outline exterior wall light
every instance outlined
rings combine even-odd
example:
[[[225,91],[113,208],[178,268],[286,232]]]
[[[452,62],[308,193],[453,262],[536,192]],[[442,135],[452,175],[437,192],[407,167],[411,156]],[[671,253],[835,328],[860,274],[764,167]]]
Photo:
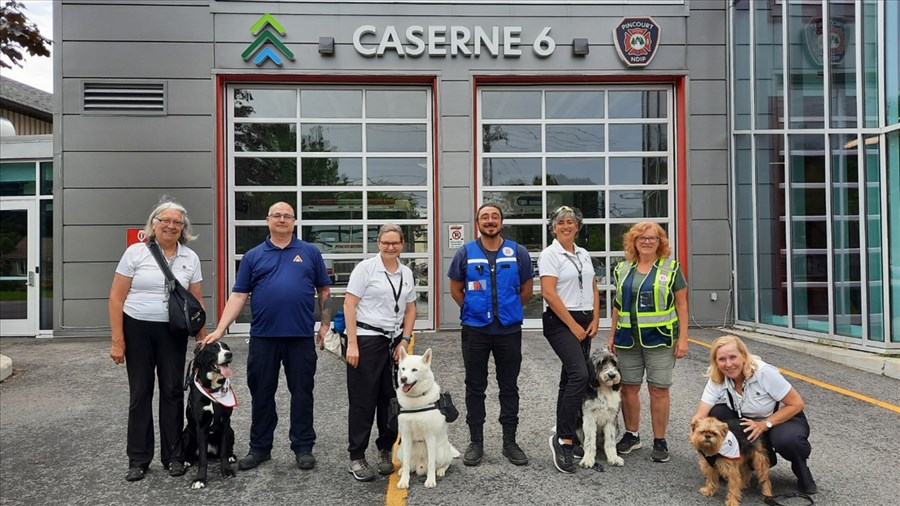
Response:
[[[320,55],[333,55],[335,51],[335,42],[333,37],[320,37],[318,44],[318,51]]]
[[[588,38],[576,38],[572,40],[573,55],[582,56],[588,55],[590,51]]]

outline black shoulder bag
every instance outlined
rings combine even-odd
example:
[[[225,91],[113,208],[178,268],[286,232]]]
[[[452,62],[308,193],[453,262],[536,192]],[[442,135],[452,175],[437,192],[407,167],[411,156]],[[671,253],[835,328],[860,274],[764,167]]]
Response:
[[[160,267],[166,278],[166,290],[169,295],[168,304],[170,332],[177,338],[185,338],[189,336],[196,336],[206,323],[206,316],[205,311],[196,297],[185,288],[176,280],[155,239],[151,239],[147,245]]]

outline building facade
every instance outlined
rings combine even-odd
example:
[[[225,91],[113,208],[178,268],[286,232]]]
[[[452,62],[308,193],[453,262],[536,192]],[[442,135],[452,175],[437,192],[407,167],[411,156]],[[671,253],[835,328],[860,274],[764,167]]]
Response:
[[[623,258],[622,235],[636,221],[655,220],[666,229],[689,278],[692,325],[718,326],[735,322],[805,339],[833,339],[852,347],[883,352],[897,347],[898,294],[892,293],[890,268],[900,269],[898,231],[888,210],[897,200],[897,45],[888,44],[898,13],[880,2],[640,0],[430,1],[381,0],[272,2],[221,0],[62,2],[55,13],[58,94],[54,203],[62,210],[55,219],[54,336],[103,334],[109,281],[126,243],[127,229],[141,227],[150,208],[165,194],[186,204],[201,239],[192,245],[202,258],[207,305],[216,312],[224,303],[243,253],[266,237],[266,208],[278,199],[293,203],[299,216],[297,234],[323,251],[339,299],[354,264],[374,252],[376,228],[387,221],[402,225],[408,242],[403,257],[416,273],[418,329],[454,328],[460,325],[445,273],[457,246],[474,238],[474,210],[484,201],[499,201],[506,212],[506,235],[526,246],[535,258],[550,241],[547,214],[562,203],[582,208],[586,220],[578,242],[590,250],[600,291],[603,324],[609,324],[613,266]],[[526,307],[526,326],[539,327],[542,305],[536,283],[534,300]],[[822,41],[837,38],[844,46],[841,60]],[[248,331],[249,312],[231,330]]]

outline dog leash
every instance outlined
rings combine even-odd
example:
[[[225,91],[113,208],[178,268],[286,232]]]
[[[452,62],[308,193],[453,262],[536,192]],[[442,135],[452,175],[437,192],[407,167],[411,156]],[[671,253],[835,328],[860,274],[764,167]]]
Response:
[[[787,506],[777,501],[777,499],[784,499],[799,498],[804,499],[809,502],[806,504],[809,506],[815,504],[815,503],[812,497],[806,494],[799,492],[795,492],[793,493],[783,494],[772,496],[763,496],[763,499],[766,505],[773,506]]]

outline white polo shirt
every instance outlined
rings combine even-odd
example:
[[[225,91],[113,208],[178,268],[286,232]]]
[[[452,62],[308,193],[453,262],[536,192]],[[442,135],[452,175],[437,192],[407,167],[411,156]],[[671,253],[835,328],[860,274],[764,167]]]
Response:
[[[131,317],[142,321],[169,322],[168,303],[168,293],[165,286],[166,278],[146,243],[136,243],[126,249],[116,269],[116,273],[131,278],[132,282],[124,304],[124,313]],[[175,256],[169,264],[175,278],[187,289],[190,284],[202,281],[201,263],[197,253],[178,242]]]
[[[741,416],[754,419],[760,419],[768,417],[774,412],[776,403],[781,401],[789,392],[792,386],[775,367],[759,360],[756,366],[756,370],[751,378],[744,380],[743,394],[739,394],[734,390],[734,381],[726,377],[723,383],[716,383],[709,379],[701,398],[703,402],[711,405],[725,403]],[[730,391],[736,405],[732,407],[728,401],[727,391]]]
[[[356,320],[388,331],[395,335],[402,330],[403,319],[407,304],[416,302],[412,270],[401,263],[397,272],[389,273],[385,268],[381,255],[377,254],[373,257],[360,262],[353,270],[348,281],[347,292],[359,297],[356,315]],[[357,335],[382,335],[377,332],[357,327]],[[399,299],[395,301],[395,294],[399,289]],[[398,313],[394,311],[395,305],[400,308]]]
[[[557,291],[567,309],[574,311],[592,311],[594,300],[593,282],[594,276],[593,265],[587,250],[576,245],[574,254],[565,250],[555,238],[551,245],[542,251],[539,257],[538,264],[539,276],[549,276],[557,278]],[[579,267],[580,267],[582,282],[579,286]]]

